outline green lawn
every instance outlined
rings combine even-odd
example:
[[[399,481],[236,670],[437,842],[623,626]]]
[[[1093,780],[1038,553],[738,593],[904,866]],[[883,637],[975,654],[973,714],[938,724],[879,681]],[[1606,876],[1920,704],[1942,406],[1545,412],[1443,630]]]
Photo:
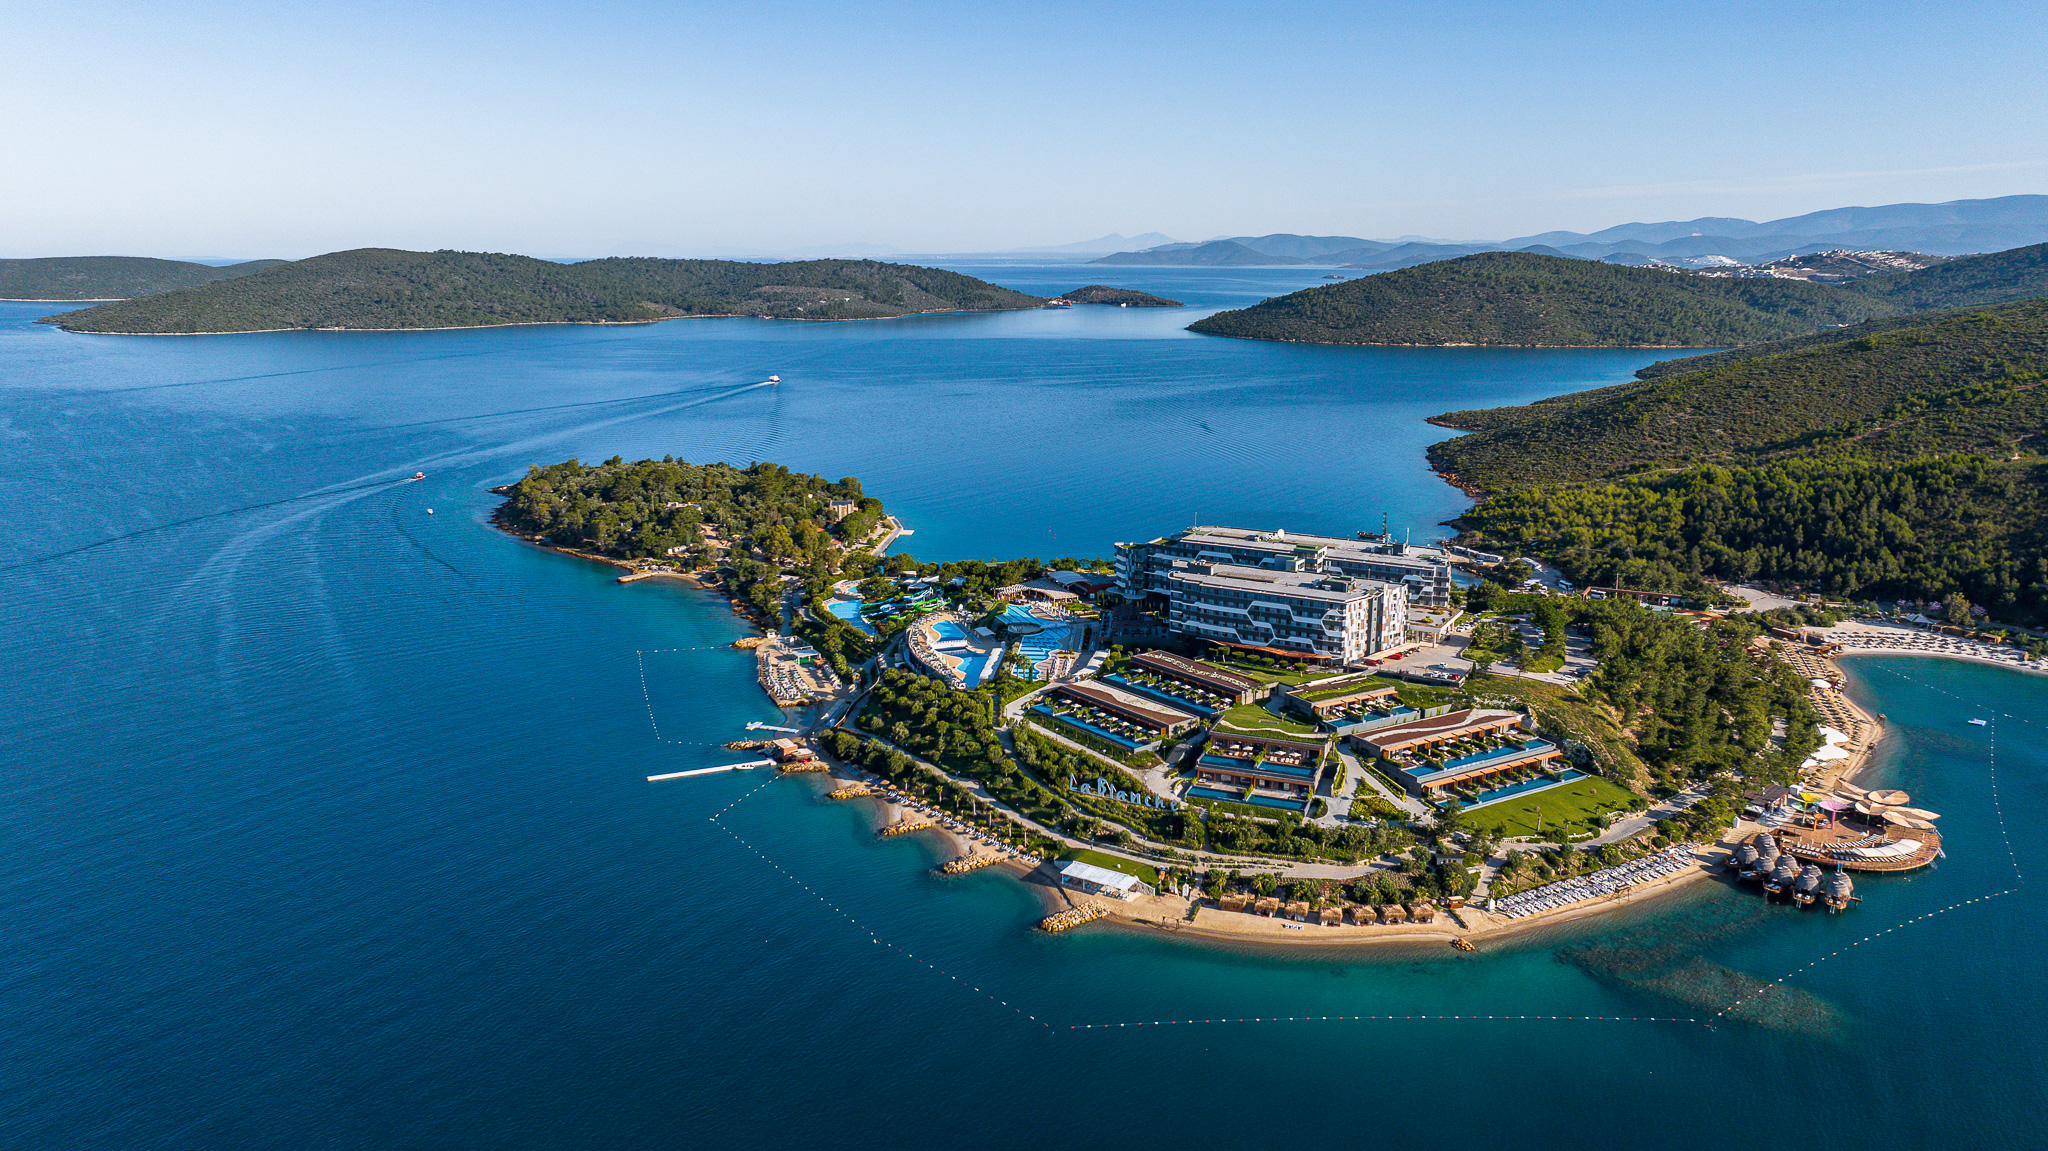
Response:
[[[1314,735],[1318,731],[1317,727],[1281,717],[1260,704],[1252,703],[1229,708],[1218,717],[1218,724],[1240,732],[1255,733]]]
[[[1074,848],[1061,852],[1056,858],[1058,862],[1078,861],[1135,876],[1156,889],[1159,883],[1158,871],[1150,866],[1089,849]]]
[[[1491,830],[1503,837],[1537,835],[1539,813],[1541,834],[1546,841],[1556,841],[1562,832],[1584,834],[1588,829],[1585,820],[1593,814],[1627,808],[1634,798],[1633,793],[1602,778],[1590,777],[1524,796],[1518,796],[1474,810],[1465,816],[1466,826],[1476,830]]]
[[[1196,660],[1216,669],[1233,671],[1268,684],[1277,683],[1293,686],[1318,678],[1326,678],[1336,673],[1330,669],[1320,668],[1300,673],[1285,673],[1269,668],[1233,661],[1212,660]]]

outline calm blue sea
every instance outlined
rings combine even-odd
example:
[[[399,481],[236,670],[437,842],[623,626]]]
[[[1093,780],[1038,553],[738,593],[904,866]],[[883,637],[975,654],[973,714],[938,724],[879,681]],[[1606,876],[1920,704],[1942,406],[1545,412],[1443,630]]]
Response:
[[[1653,354],[1318,348],[1197,338],[1179,329],[1196,314],[1318,283],[1321,270],[1009,268],[985,274],[1031,291],[1113,282],[1188,300],[1191,311],[1097,309],[816,326],[741,320],[420,334],[288,334],[172,339],[70,336],[30,322],[50,306],[0,303],[0,588],[6,707],[0,709],[0,1146],[30,1148],[578,1147],[1249,1146],[1289,1140],[1698,1148],[1741,1140],[1893,1147],[2033,1147],[2043,1143],[2047,931],[2029,887],[2015,888],[1992,785],[2023,867],[2048,800],[2042,682],[2005,671],[1906,659],[1855,663],[1852,691],[1892,718],[1882,772],[1944,815],[1951,860],[1911,878],[1866,882],[1850,915],[1803,914],[1721,886],[1473,956],[1430,951],[1319,956],[1212,950],[1100,929],[1042,938],[1031,893],[987,872],[940,883],[924,844],[873,841],[861,812],[817,800],[815,783],[735,774],[647,785],[645,775],[723,762],[746,720],[772,719],[721,600],[533,550],[488,530],[489,487],[568,455],[776,461],[862,480],[908,520],[920,558],[1087,553],[1196,519],[1340,533],[1389,522],[1424,539],[1463,502],[1425,469],[1426,415],[1619,382]],[[1641,1018],[1712,1019],[1729,988],[1789,980],[1719,1027]]]

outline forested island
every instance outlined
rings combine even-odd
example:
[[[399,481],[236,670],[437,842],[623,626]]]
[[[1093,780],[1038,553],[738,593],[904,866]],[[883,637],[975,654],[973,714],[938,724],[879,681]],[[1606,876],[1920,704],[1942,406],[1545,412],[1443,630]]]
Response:
[[[630,323],[696,316],[746,316],[787,319],[837,320],[894,317],[913,313],[1009,310],[1041,306],[1045,300],[942,269],[859,260],[814,260],[783,263],[617,258],[566,264],[508,254],[361,249],[319,256],[232,279],[46,317],[45,321],[76,332],[156,334],[221,333],[289,329],[415,329],[541,323]]]
[[[1468,540],[1514,547],[1555,559],[1574,579],[1615,586],[1674,589],[1699,588],[1704,577],[1785,581],[1819,588],[1832,597],[1939,599],[1958,590],[2002,620],[2024,623],[2048,618],[2048,392],[2048,299],[1911,317],[1704,357],[1695,371],[1683,359],[1645,369],[1647,379],[1520,407],[1447,413],[1432,422],[1475,432],[1430,448],[1433,466],[1483,501],[1458,521]]]
[[[1712,347],[1751,344],[1930,309],[1963,307],[2031,297],[2048,291],[2048,244],[1960,259],[1915,271],[1874,275],[1843,284],[1821,284],[1787,279],[1718,277],[1520,252],[1481,253],[1311,288],[1243,309],[1221,312],[1189,325],[1192,331],[1241,338],[1344,344],[1617,347]]]
[[[0,299],[40,301],[94,301],[123,299],[214,283],[268,270],[286,262],[278,260],[257,260],[222,266],[183,261],[136,257],[98,256],[0,260]]]
[[[1179,307],[1186,306],[1179,302],[1136,290],[1116,288],[1100,285],[1091,285],[1065,292],[1058,298],[1077,304],[1106,305],[1136,307]]]

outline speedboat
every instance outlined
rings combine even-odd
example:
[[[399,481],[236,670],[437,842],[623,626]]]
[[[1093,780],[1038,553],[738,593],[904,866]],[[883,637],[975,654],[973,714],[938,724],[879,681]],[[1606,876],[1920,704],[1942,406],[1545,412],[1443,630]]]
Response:
[[[1977,726],[1988,726],[1988,720],[1974,718],[1967,721],[1969,724]]]
[[[771,375],[766,382],[770,384],[778,384],[782,381],[779,375]]]

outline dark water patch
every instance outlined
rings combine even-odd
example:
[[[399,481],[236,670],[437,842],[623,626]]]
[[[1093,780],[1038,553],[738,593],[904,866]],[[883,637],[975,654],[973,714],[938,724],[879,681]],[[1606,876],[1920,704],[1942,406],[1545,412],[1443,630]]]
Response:
[[[1704,958],[1737,937],[1750,937],[1768,928],[1781,913],[1815,914],[1819,912],[1771,904],[1749,892],[1734,890],[1692,900],[1682,913],[1665,913],[1645,922],[1618,927],[1557,950],[1557,959],[1618,990],[1666,999],[1708,1019],[1726,1010],[1726,1018],[1774,1030],[1839,1041],[1846,1031],[1848,1019],[1838,1007],[1805,990],[1771,982]]]

